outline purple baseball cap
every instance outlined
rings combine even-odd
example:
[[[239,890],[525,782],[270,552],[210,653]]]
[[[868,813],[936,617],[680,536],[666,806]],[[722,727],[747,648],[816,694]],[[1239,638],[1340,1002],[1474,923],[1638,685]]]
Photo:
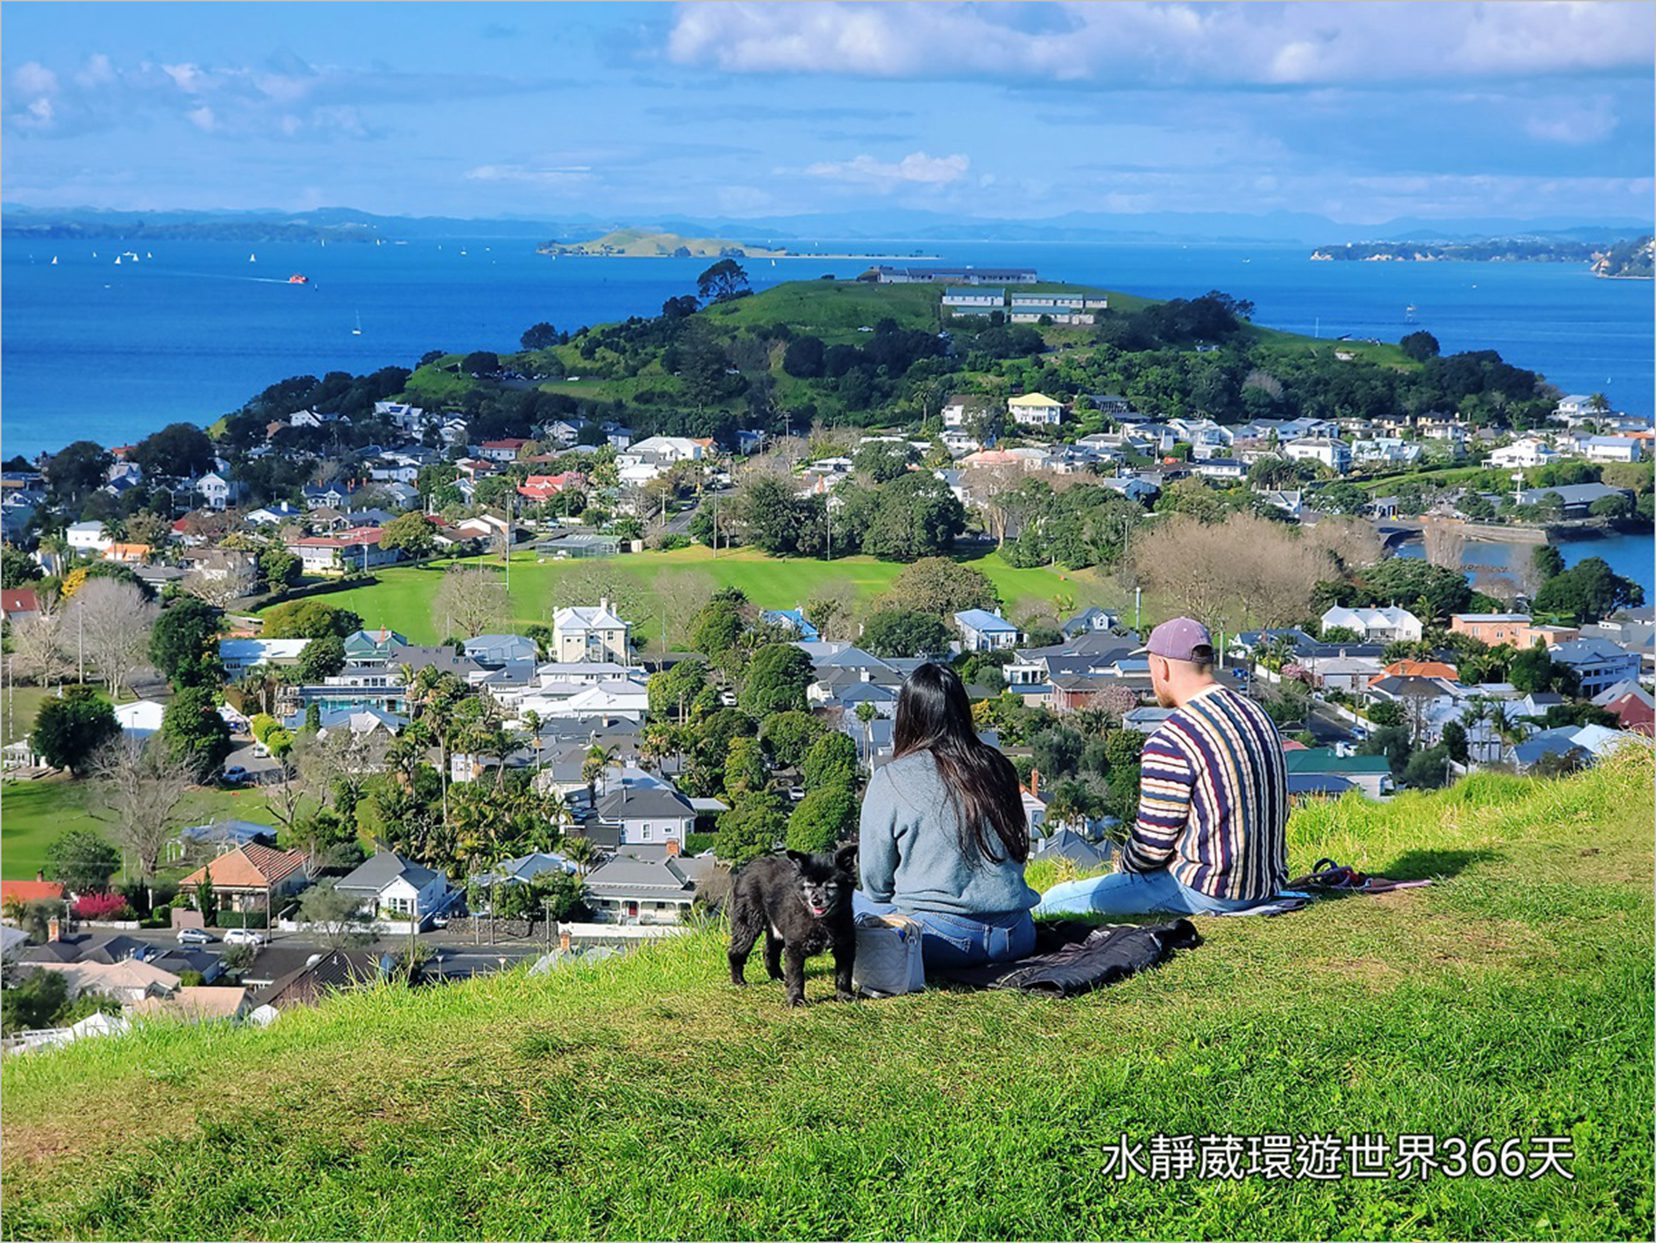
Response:
[[[1166,659],[1190,662],[1196,660],[1196,649],[1207,648],[1204,659],[1211,659],[1213,646],[1212,638],[1207,628],[1193,619],[1182,617],[1164,622],[1154,628],[1146,645],[1133,654],[1154,654]]]

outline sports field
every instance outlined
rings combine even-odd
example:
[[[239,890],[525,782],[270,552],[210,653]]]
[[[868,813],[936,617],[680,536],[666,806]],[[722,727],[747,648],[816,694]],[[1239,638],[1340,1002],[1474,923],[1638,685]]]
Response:
[[[553,608],[596,602],[585,598],[582,588],[600,571],[632,579],[641,590],[636,616],[628,616],[638,634],[647,638],[660,630],[656,588],[669,577],[695,574],[719,587],[736,586],[761,608],[793,608],[826,591],[849,590],[863,606],[886,590],[905,566],[861,556],[828,561],[797,558],[774,558],[750,549],[722,550],[717,555],[702,545],[665,552],[646,552],[602,560],[538,561],[531,550],[515,553],[510,572],[511,621],[518,626],[549,622]],[[447,562],[421,566],[380,570],[373,585],[326,595],[327,602],[358,613],[368,628],[390,627],[416,642],[435,642],[441,637],[432,604]],[[995,553],[960,560],[960,564],[984,572],[1000,593],[1009,616],[1018,619],[1041,605],[1064,608],[1121,603],[1121,592],[1111,581],[1092,570],[1069,571],[1058,568],[1019,569],[1009,566]],[[475,563],[504,567],[498,557],[474,559]],[[573,576],[578,586],[574,593],[562,587]]]

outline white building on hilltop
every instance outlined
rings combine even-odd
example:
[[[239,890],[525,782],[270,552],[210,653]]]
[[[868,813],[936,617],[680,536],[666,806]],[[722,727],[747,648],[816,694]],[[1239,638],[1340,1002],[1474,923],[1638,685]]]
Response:
[[[550,655],[554,661],[565,663],[600,661],[614,661],[624,665],[630,664],[630,624],[613,612],[606,597],[597,607],[575,606],[556,609],[553,620],[553,638]]]
[[[1008,399],[1008,414],[1017,424],[1056,425],[1062,422],[1063,404],[1039,392],[1035,392]]]

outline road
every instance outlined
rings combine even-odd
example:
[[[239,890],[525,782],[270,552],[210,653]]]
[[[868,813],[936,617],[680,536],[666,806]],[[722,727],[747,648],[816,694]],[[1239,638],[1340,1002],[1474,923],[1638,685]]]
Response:
[[[490,944],[486,932],[480,942],[471,937],[439,930],[417,935],[417,942],[436,952],[442,975],[467,976],[494,971],[543,954],[547,949],[545,934],[532,940],[500,939],[497,944]],[[310,933],[275,931],[266,934],[269,948],[281,951],[280,958],[291,961],[284,971],[303,964],[303,957],[326,951],[327,945]],[[173,948],[179,945],[175,931],[160,929],[128,930],[121,934],[160,948]],[[399,953],[407,948],[407,936],[378,937],[361,948],[376,952]],[[221,933],[215,932],[213,944],[191,947],[220,955],[225,948]],[[94,934],[103,933],[105,929],[87,929]]]

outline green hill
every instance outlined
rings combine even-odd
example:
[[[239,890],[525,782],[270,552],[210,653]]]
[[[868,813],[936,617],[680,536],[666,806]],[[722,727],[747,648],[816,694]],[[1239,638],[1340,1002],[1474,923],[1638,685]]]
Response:
[[[531,978],[524,971],[410,994],[393,987],[338,997],[262,1030],[160,1028],[3,1063],[4,1220],[6,1237],[597,1237],[950,1237],[1571,1238],[1648,1237],[1651,1217],[1652,766],[1641,754],[1559,782],[1481,775],[1439,794],[1315,805],[1296,814],[1290,836],[1295,870],[1325,854],[1390,876],[1438,876],[1428,889],[1333,901],[1283,918],[1203,920],[1204,943],[1154,972],[1076,1001],[938,991],[891,1001],[784,1008],[775,987],[729,988],[715,930],[593,967]],[[1571,1138],[1574,1180],[1434,1177],[1424,1181],[1113,1180],[1102,1171],[1121,1134],[1145,1145],[1157,1132],[1172,1136],[1355,1134]],[[821,960],[807,983],[813,999],[830,990]]]

